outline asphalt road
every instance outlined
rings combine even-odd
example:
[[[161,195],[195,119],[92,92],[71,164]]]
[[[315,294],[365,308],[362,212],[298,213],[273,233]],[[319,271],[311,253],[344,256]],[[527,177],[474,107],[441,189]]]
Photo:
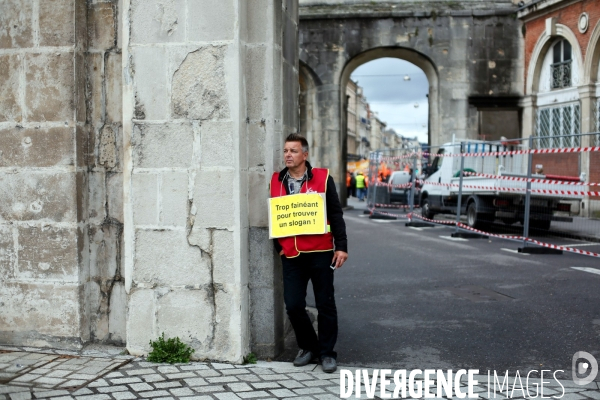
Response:
[[[571,360],[575,352],[585,350],[600,359],[600,275],[578,270],[572,267],[588,267],[600,270],[600,259],[568,253],[561,255],[527,255],[515,253],[520,244],[496,238],[452,240],[448,238],[455,228],[447,227],[423,228],[418,229],[406,227],[405,220],[380,222],[366,218],[361,209],[345,211],[349,244],[349,261],[336,273],[335,282],[340,331],[337,346],[339,364],[359,366],[388,366],[394,369],[476,368],[481,370],[524,371],[545,369],[566,371],[565,377],[570,376]],[[574,244],[579,243],[571,239],[554,238],[553,243]],[[600,244],[586,246],[581,249],[600,252]],[[285,358],[290,358],[294,351],[287,351]],[[315,305],[309,294],[308,305]]]

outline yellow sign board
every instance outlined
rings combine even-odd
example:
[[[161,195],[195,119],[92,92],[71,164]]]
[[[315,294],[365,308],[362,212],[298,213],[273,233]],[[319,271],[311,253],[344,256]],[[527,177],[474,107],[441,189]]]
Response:
[[[271,198],[269,198],[269,238],[275,238],[314,234],[323,234],[327,232],[326,208],[325,194],[317,193],[303,193],[299,194]]]

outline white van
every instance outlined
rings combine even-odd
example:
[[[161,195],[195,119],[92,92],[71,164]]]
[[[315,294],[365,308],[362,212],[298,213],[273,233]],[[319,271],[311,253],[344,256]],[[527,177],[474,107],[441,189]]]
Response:
[[[525,212],[526,183],[528,159],[527,153],[518,154],[514,152],[506,155],[498,153],[506,150],[500,144],[473,140],[468,142],[461,149],[461,144],[445,143],[433,157],[433,163],[428,169],[428,176],[423,183],[420,195],[420,203],[423,217],[433,220],[434,214],[456,214],[458,202],[461,160],[460,154],[472,154],[464,159],[464,171],[472,174],[463,177],[463,183],[460,214],[467,216],[467,224],[472,227],[483,228],[498,219],[508,225],[518,222],[523,223]],[[530,226],[535,229],[548,230],[552,221],[572,222],[572,215],[577,215],[583,196],[578,194],[566,196],[558,193],[566,191],[573,191],[573,186],[569,186],[569,181],[580,180],[580,177],[553,177],[533,174],[532,178],[538,180],[531,183]],[[516,145],[512,150],[525,150]],[[518,178],[512,181],[503,177]]]

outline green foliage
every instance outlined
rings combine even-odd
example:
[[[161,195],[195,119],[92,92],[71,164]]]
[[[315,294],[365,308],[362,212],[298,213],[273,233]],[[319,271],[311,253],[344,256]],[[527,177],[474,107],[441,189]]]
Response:
[[[195,350],[191,348],[186,344],[180,341],[179,337],[169,338],[165,342],[164,331],[157,341],[150,341],[150,345],[153,349],[149,354],[147,360],[151,362],[162,363],[186,363],[190,361],[190,356]]]
[[[257,362],[257,358],[255,354],[251,352],[246,357],[245,356],[243,361],[244,363],[245,364],[256,364]]]

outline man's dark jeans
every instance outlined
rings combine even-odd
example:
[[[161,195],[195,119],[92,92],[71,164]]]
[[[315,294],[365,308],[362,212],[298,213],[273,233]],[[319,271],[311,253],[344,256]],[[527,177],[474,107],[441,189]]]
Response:
[[[327,356],[336,358],[338,354],[333,350],[336,342],[338,330],[337,319],[337,311],[334,296],[334,272],[330,267],[334,254],[332,250],[325,252],[301,253],[298,257],[288,258],[282,255],[284,288],[284,298],[287,312],[294,330],[299,349],[308,350],[321,357]],[[305,309],[308,280],[312,281],[318,314],[318,338]]]

